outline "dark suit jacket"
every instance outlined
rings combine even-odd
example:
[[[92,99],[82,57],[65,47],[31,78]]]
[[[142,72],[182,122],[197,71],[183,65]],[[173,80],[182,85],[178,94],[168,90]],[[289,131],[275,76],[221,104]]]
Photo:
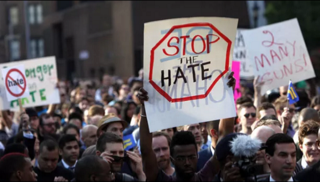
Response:
[[[208,160],[212,157],[211,146],[207,147],[209,148],[203,150],[199,152],[199,157],[197,165],[197,172],[201,170],[205,165]]]
[[[295,170],[295,175],[302,171],[303,170],[302,163],[302,159],[301,159],[297,162]]]
[[[295,178],[300,181],[319,181],[320,171],[320,161],[315,164],[303,170],[296,175]]]
[[[267,177],[256,180],[259,182],[270,182],[270,175],[267,176]],[[292,178],[294,182],[298,182],[293,176]]]

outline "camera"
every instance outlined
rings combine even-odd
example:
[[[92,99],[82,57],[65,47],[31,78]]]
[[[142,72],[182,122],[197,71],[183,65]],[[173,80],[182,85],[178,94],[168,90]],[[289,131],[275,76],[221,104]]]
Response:
[[[247,181],[256,181],[255,177],[259,175],[264,174],[263,167],[263,165],[259,164],[255,164],[254,157],[242,157],[233,164],[238,167],[239,167],[241,176]]]

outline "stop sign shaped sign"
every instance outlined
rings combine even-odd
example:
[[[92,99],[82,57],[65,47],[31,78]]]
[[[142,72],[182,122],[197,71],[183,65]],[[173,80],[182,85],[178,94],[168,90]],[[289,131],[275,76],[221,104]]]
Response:
[[[161,30],[162,36],[154,36],[158,39],[150,50],[144,50],[146,51],[150,51],[150,60],[148,80],[154,89],[170,102],[181,102],[206,98],[210,93],[220,79],[228,72],[232,57],[232,41],[225,35],[223,31],[218,29],[215,25],[209,22],[194,22],[190,23],[173,25],[169,30]]]

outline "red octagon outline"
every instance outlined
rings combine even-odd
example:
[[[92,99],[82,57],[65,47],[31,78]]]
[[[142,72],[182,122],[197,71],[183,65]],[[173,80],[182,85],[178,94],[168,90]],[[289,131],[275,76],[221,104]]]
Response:
[[[209,23],[190,23],[188,24],[176,25],[172,27],[162,39],[151,49],[150,62],[150,66],[149,81],[152,86],[163,96],[170,102],[179,102],[206,98],[209,94],[215,85],[222,77],[224,75],[228,72],[229,66],[230,53],[231,49],[232,41],[218,30],[218,29],[211,24]],[[223,39],[227,42],[228,46],[227,45],[226,55],[226,59],[225,70],[216,78],[208,89],[205,94],[174,99],[172,98],[152,80],[153,69],[154,63],[154,53],[155,51],[166,38],[176,29],[192,27],[201,27],[199,26],[204,27],[202,26],[207,26],[211,28]]]
[[[27,86],[26,79],[21,71],[15,68],[12,68],[14,69],[9,70],[7,74],[5,79],[6,83],[6,87],[8,91],[11,95],[15,97],[19,97],[23,95],[26,90],[26,84]],[[7,81],[9,76],[11,72],[18,72],[22,77],[24,81],[24,86],[21,93],[17,94],[13,93],[9,88],[8,83]]]

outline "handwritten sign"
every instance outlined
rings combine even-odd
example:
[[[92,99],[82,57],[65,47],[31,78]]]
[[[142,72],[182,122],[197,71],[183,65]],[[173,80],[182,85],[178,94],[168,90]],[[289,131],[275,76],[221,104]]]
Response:
[[[301,31],[297,19],[293,19],[286,21],[266,26],[252,30],[249,30],[242,32],[246,43],[246,47],[249,52],[249,55],[254,65],[255,76],[260,76],[258,81],[260,82],[264,81],[265,83],[262,87],[262,94],[267,92],[268,90],[277,88],[281,86],[287,85],[290,79],[294,83],[315,77],[315,75],[309,56]]]
[[[203,17],[199,18],[181,18],[145,23],[144,34],[144,87],[149,94],[149,101],[145,104],[149,122],[150,132],[168,128],[218,119],[232,117],[236,115],[232,89],[227,86],[227,80],[226,76],[232,64],[233,43],[235,39],[237,23],[237,19]]]
[[[241,63],[238,61],[233,61],[232,64],[232,70],[234,73],[234,77],[236,81],[236,83],[234,93],[234,100],[236,104],[237,99],[241,97],[240,86],[240,69]]]
[[[17,67],[19,65],[23,65],[25,78],[26,78],[27,88],[29,91],[27,95],[21,98],[21,102],[23,107],[32,107],[53,104],[60,103],[60,97],[58,88],[55,87],[58,81],[57,72],[56,61],[54,57],[46,57],[44,58],[34,59],[0,64],[2,79],[3,80],[7,79],[4,75],[3,68]],[[19,106],[17,98],[11,101],[7,99],[6,94],[6,86],[3,81],[0,85],[0,96],[1,94],[0,102],[0,106],[2,110],[19,110]]]
[[[29,92],[27,86],[26,78],[24,72],[24,67],[23,65],[19,65],[17,66],[11,67],[7,67],[2,69],[2,74],[6,92],[6,94],[8,101],[10,101],[25,97],[29,95]]]

